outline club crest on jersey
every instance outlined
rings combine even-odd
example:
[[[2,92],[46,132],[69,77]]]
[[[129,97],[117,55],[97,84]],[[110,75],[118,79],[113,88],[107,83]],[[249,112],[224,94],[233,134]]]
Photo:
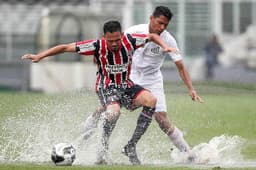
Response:
[[[158,45],[157,47],[151,48],[150,51],[154,54],[159,54],[160,50],[160,47]]]
[[[126,72],[128,68],[128,64],[121,64],[117,65],[106,65],[106,69],[110,74],[114,74]]]

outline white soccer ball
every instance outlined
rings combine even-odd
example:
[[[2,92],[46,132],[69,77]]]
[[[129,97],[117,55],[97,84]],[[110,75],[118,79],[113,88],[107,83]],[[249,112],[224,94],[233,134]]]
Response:
[[[51,158],[55,165],[60,166],[71,166],[73,163],[76,157],[76,151],[73,145],[65,143],[61,143],[54,145],[52,149]]]

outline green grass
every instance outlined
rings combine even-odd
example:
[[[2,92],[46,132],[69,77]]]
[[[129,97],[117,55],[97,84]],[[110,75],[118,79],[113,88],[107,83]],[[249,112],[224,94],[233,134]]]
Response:
[[[167,84],[166,88],[170,90],[171,95],[167,95],[169,113],[170,113],[175,124],[187,130],[188,135],[187,137],[191,144],[197,144],[201,141],[207,141],[213,137],[221,134],[238,135],[247,140],[247,147],[243,150],[243,154],[248,158],[256,159],[256,138],[255,140],[256,128],[255,124],[256,116],[256,108],[255,104],[256,98],[256,85],[252,85],[228,83],[213,83],[209,84],[203,83],[194,85],[198,92],[205,102],[201,104],[193,102],[188,99],[184,85],[178,84],[180,89],[172,92],[173,85]]]
[[[252,84],[248,85],[244,84],[209,82],[211,83],[198,83],[194,85],[200,95],[204,101],[202,104],[193,102],[189,97],[185,86],[180,83],[166,83],[165,87],[167,100],[169,117],[179,128],[186,132],[186,138],[191,145],[196,145],[202,142],[208,142],[212,137],[224,134],[232,136],[236,135],[240,136],[246,140],[246,145],[241,152],[247,160],[256,160],[256,137],[255,139],[256,129],[255,123],[256,117],[256,108],[255,104],[256,98],[256,85]],[[46,107],[51,108],[61,102],[72,101],[75,111],[83,113],[86,110],[93,111],[96,106],[97,98],[90,91],[87,96],[87,91],[74,92],[55,95],[48,95],[37,93],[26,93],[6,91],[0,92],[0,122],[5,120],[9,117],[18,115],[24,112],[29,117],[30,112],[23,110],[39,103],[46,103]],[[173,169],[178,170],[211,169],[216,170],[225,168],[216,167],[202,168],[182,167],[134,166],[84,166],[58,167],[51,165],[44,164],[40,165],[28,164],[6,164],[3,162],[0,166],[0,170],[25,170],[34,169],[38,170],[45,169],[54,170],[61,169],[78,170],[83,169],[96,170],[123,170],[127,169],[138,170],[149,170],[153,169],[162,170]],[[147,141],[152,143],[152,147],[159,144],[159,152],[153,153],[149,153],[149,157],[155,154],[162,154],[168,156],[166,152],[161,151],[169,142],[166,137],[159,129],[154,121],[147,132],[143,137],[141,141]],[[121,126],[129,121],[128,127],[133,128],[135,125],[137,114],[130,113],[125,111],[125,118],[121,117],[118,126]],[[159,143],[156,143],[155,139],[148,136],[157,135]],[[240,169],[238,168],[226,168],[229,169]],[[127,133],[128,138],[131,132]],[[160,146],[162,141],[164,146]],[[140,143],[138,147],[143,147]],[[243,169],[251,169],[249,168],[240,168]],[[86,101],[86,106],[83,105]],[[47,109],[43,111],[49,111]]]

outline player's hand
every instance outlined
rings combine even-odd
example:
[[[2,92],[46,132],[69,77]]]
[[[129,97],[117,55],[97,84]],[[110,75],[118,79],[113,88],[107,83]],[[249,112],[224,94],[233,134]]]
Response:
[[[172,52],[177,54],[180,53],[179,49],[170,47],[168,47],[164,49],[164,52]]]
[[[197,102],[203,103],[203,101],[199,95],[196,94],[198,93],[194,90],[191,90],[189,93],[190,97],[191,95],[192,100],[196,101]]]
[[[42,59],[37,55],[31,54],[26,54],[24,55],[20,58],[25,59],[29,59],[33,62],[38,62]]]

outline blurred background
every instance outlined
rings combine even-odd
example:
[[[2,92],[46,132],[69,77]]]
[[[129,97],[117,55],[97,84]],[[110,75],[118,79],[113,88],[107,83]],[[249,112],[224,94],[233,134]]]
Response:
[[[63,54],[46,59],[39,63],[34,64],[29,61],[22,61],[20,57],[26,53],[37,53],[58,44],[74,42],[83,40],[100,38],[102,34],[102,26],[105,21],[112,19],[116,19],[120,21],[124,29],[135,24],[147,23],[155,7],[159,5],[164,5],[170,8],[174,16],[168,27],[168,31],[172,33],[177,40],[179,47],[183,54],[184,60],[193,81],[212,81],[245,83],[256,84],[256,0],[53,0],[0,0],[0,87],[14,89],[24,91],[40,91],[48,93],[54,93],[86,87],[93,89],[96,76],[96,67],[93,63],[93,58],[80,56],[76,54]],[[181,81],[173,63],[167,58],[162,69],[164,75],[165,81]],[[219,43],[220,49],[216,54],[214,61],[208,61],[207,57],[209,50],[207,44],[214,34]]]

